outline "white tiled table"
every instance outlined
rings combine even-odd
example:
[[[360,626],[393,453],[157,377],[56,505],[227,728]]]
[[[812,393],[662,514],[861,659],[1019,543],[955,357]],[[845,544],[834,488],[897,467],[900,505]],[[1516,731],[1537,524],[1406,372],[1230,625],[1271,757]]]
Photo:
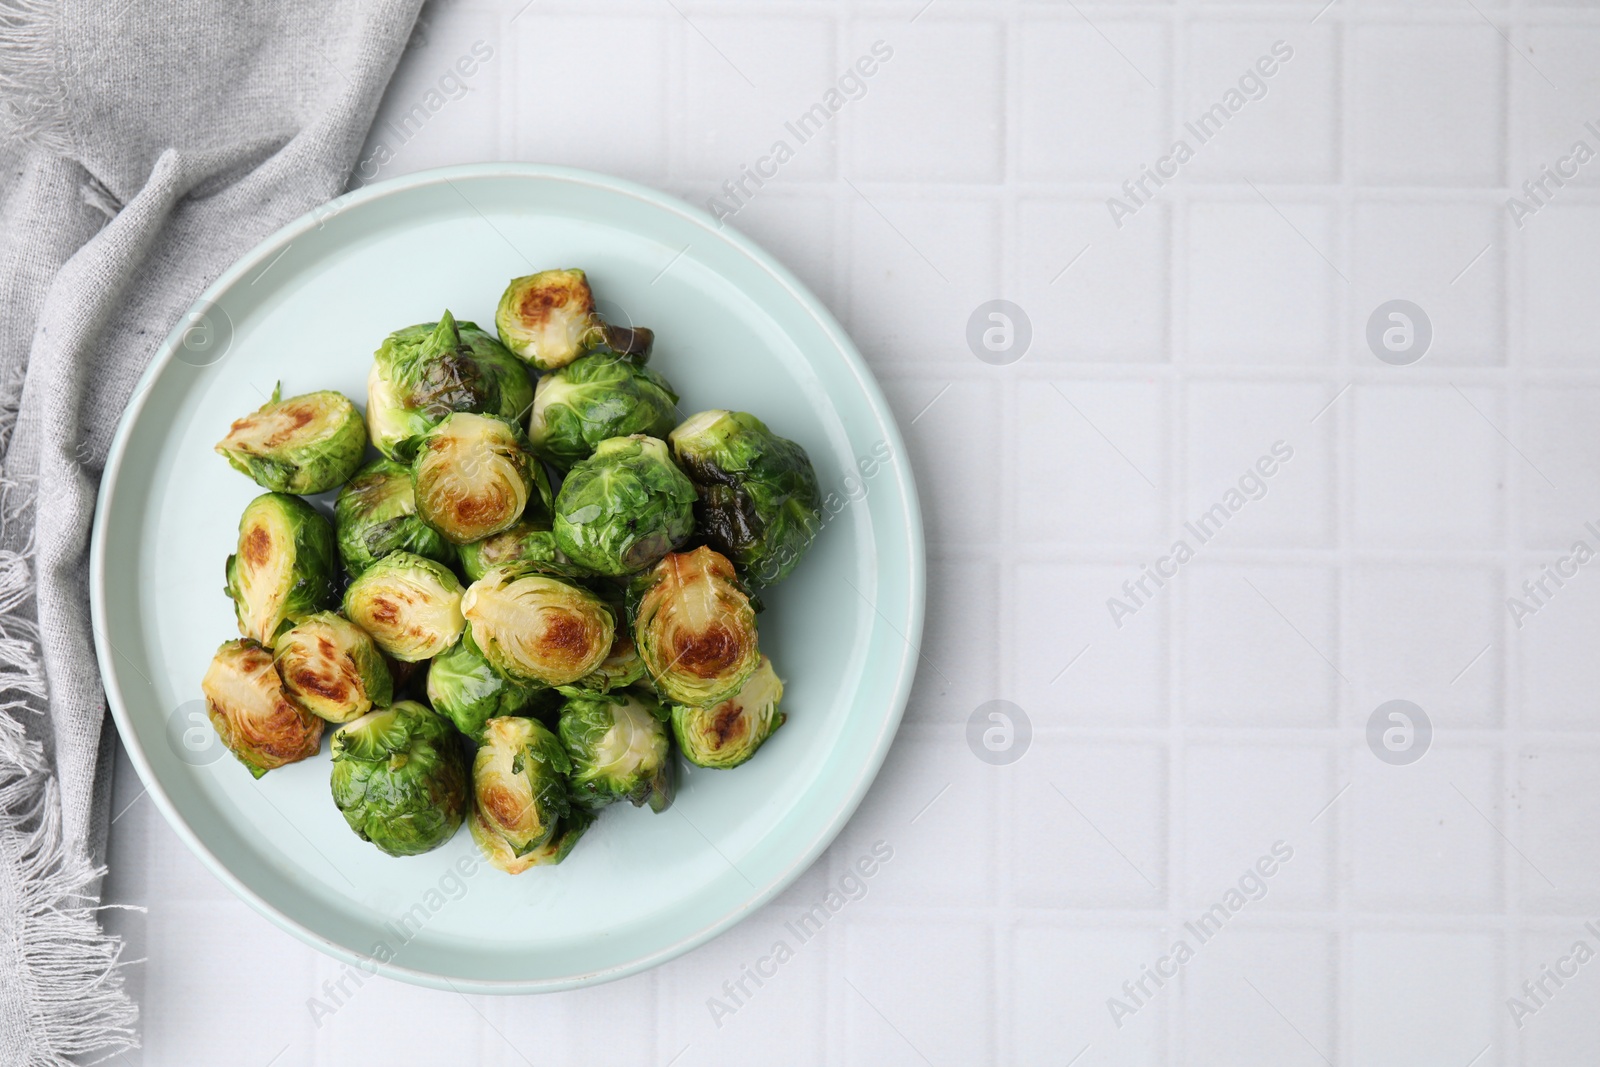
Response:
[[[878,39],[894,53],[732,220],[784,259],[836,310],[865,352],[901,418],[925,504],[930,553],[927,659],[893,752],[865,804],[827,856],[778,901],[714,943],[653,972],[596,989],[538,998],[467,998],[371,980],[320,1026],[307,1005],[340,970],[236,901],[185,851],[122,764],[109,896],[150,910],[112,915],[132,943],[146,1050],[126,1060],[152,1064],[717,1063],[1580,1065],[1600,1059],[1600,962],[1589,962],[1519,1027],[1505,1002],[1566,953],[1600,911],[1600,564],[1584,567],[1518,628],[1505,601],[1600,519],[1600,159],[1517,226],[1505,200],[1582,140],[1599,151],[1600,13],[1592,4],[1480,0],[1207,3],[733,2],[431,3],[385,105],[364,173],[381,177],[447,163],[499,159],[552,161],[619,173],[702,203],[759,158]],[[1280,39],[1294,54],[1119,230],[1104,202],[1157,158]],[[734,1014],[715,1020],[708,1004],[880,840],[894,858]],[[1293,457],[1118,628],[1106,606],[1280,440]],[[1367,316],[1397,297],[1425,308],[1436,338],[1420,364],[1389,367],[1367,350]],[[1392,697],[1426,708],[1435,737],[1420,763],[1391,767],[1367,749],[1367,717]],[[987,766],[965,744],[967,717],[996,697],[1024,707],[1035,735],[1019,763]],[[1021,362],[992,367],[968,350],[968,315],[996,296],[1025,308],[1034,338]],[[1205,944],[1185,931],[1280,840],[1294,852]],[[1107,1002],[1187,936],[1195,956],[1116,1026]],[[494,53],[467,79],[441,81],[478,41]]]

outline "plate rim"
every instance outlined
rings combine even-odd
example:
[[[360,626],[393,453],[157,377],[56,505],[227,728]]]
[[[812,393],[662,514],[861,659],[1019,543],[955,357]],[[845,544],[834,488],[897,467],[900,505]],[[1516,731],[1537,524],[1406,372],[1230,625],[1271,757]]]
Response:
[[[98,488],[89,549],[89,585],[93,642],[105,698],[123,745],[144,787],[175,833],[216,878],[258,913],[311,947],[364,971],[431,988],[461,992],[509,995],[562,991],[612,981],[653,968],[705,944],[765,905],[807,871],[842,832],[881,770],[908,703],[923,637],[926,573],[925,540],[919,497],[901,430],[876,379],[852,339],[817,296],[754,240],[675,196],[626,179],[578,168],[547,164],[497,162],[433,168],[362,186],[315,208],[274,231],[224,270],[186,309],[140,375],[112,438]],[[769,882],[724,915],[670,943],[631,960],[586,973],[543,979],[494,979],[455,977],[365,956],[311,930],[267,901],[210,851],[172,801],[146,757],[123,701],[115,648],[110,643],[105,600],[108,507],[124,463],[127,441],[150,396],[150,387],[173,359],[192,313],[206,309],[266,259],[347,208],[431,185],[501,178],[574,183],[629,197],[681,218],[725,242],[774,279],[809,314],[845,358],[895,454],[907,460],[893,465],[893,477],[902,495],[907,567],[905,646],[897,667],[889,708],[854,783],[816,837]]]

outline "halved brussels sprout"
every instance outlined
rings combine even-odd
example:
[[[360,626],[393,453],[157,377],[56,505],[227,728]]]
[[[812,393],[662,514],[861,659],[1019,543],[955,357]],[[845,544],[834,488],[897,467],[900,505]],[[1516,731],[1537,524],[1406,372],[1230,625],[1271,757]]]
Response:
[[[497,841],[515,857],[520,857],[550,842],[557,835],[558,821],[568,817],[571,807],[566,776],[572,766],[557,736],[537,721],[529,718],[497,717],[486,722],[472,767],[474,798],[473,811],[485,837]],[[484,847],[485,855],[493,861],[495,853]]]
[[[303,620],[277,638],[274,658],[286,692],[296,704],[330,723],[345,723],[377,707],[390,705],[393,694],[392,678],[383,656],[368,633],[334,612],[320,612]]]
[[[408,552],[395,552],[377,561],[358,576],[346,589],[343,606],[345,616],[368,633],[383,651],[397,660],[414,662],[438,656],[457,642],[466,626],[462,612],[462,586],[453,572],[442,564]]]
[[[318,752],[324,721],[295,704],[285,693],[270,651],[251,639],[228,641],[219,647],[201,683],[209,718],[223,743],[257,780],[272,769],[306,758]]]
[[[350,400],[336,391],[318,391],[281,401],[281,383],[269,401],[255,412],[238,419],[215,448],[235,468],[271,491],[298,494],[312,494],[328,491],[344,483],[359,464],[367,444],[366,428],[360,414]]]
[[[476,581],[497,567],[524,562],[563,562],[564,558],[557,547],[549,518],[541,516],[531,518],[525,514],[521,521],[501,532],[479,541],[459,546],[459,556],[462,570],[469,581]]]
[[[645,677],[645,666],[630,635],[620,627],[616,632],[610,651],[600,665],[593,671],[567,686],[560,687],[568,695],[606,693],[632,685]]]
[[[411,472],[408,468],[386,458],[380,458],[358,471],[340,492],[335,507],[335,523],[339,547],[347,572],[353,576],[358,575],[374,562],[396,551],[412,552],[449,565],[456,559],[456,547],[417,515]]]
[[[595,310],[595,302],[584,272],[576,268],[545,271],[511,280],[501,298],[495,320],[500,340],[515,354],[542,372],[561,368],[587,352],[603,346],[623,355],[647,355],[653,341],[653,332],[643,328],[614,327],[604,322]]]
[[[648,567],[688,539],[694,528],[693,504],[696,498],[694,486],[673,463],[663,441],[638,435],[602,441],[592,456],[576,464],[568,473],[556,498],[553,527],[558,547],[569,560],[600,575],[623,576]]]
[[[562,470],[589,456],[603,440],[637,434],[663,438],[677,423],[677,395],[663,377],[638,360],[609,353],[595,353],[581,358],[538,379],[529,424],[529,439],[535,452]]]
[[[562,708],[558,727],[560,738],[572,762],[571,779],[573,799],[594,810],[625,798],[638,807],[648,803],[653,811],[662,812],[672,803],[674,778],[664,711],[654,698],[631,692],[618,692],[605,695],[571,696]]]
[[[670,554],[649,571],[635,579],[630,591],[630,601],[636,604],[634,634],[639,653],[659,691],[674,702],[692,706],[712,705],[734,695],[755,670],[760,660],[755,613],[748,596],[738,585],[735,569],[727,558],[703,545],[691,552]]]
[[[735,695],[712,705],[695,707],[674,704],[670,712],[673,731],[683,756],[697,766],[720,769],[732,768],[745,762],[787,719],[779,709],[783,687],[768,658],[762,655],[758,668]]]
[[[459,827],[468,808],[468,771],[460,737],[444,718],[415,701],[401,701],[386,709],[374,711],[339,728],[333,736],[331,786],[334,800],[350,827],[361,837],[393,856],[419,855],[447,842]]]
[[[410,461],[419,437],[452,412],[465,411],[494,415],[520,422],[531,407],[534,391],[524,368],[496,339],[470,322],[459,322],[447,310],[438,323],[424,323],[391,333],[376,353],[368,382],[367,422],[373,444],[388,458]]]
[[[412,471],[418,512],[425,522],[457,545],[477,541],[509,528],[519,520],[537,491],[539,515],[550,505],[550,490],[542,465],[525,450],[523,434],[512,424],[500,418],[470,413],[451,413],[419,439]]]
[[[594,816],[583,808],[574,806],[566,817],[557,820],[556,830],[545,844],[518,855],[504,838],[487,827],[475,809],[469,814],[468,823],[471,835],[491,865],[509,874],[519,874],[535,866],[560,864],[570,853],[595,820]]]
[[[428,699],[435,710],[447,716],[465,736],[476,739],[489,718],[522,714],[535,705],[544,691],[538,686],[511,680],[494,670],[480,652],[467,631],[453,647],[432,660],[428,670],[426,689]]]
[[[814,468],[801,445],[772,433],[759,419],[746,413],[712,410],[695,414],[671,432],[669,439],[677,461],[696,486],[699,496],[695,509],[698,530],[710,545],[730,557],[752,588],[774,584],[792,572],[820,530],[822,499]]]
[[[241,516],[237,552],[227,558],[225,591],[234,602],[240,633],[271,649],[278,635],[300,620],[338,604],[335,537],[332,525],[320,512],[296,496],[268,492],[251,500]]]
[[[615,631],[613,610],[596,595],[567,581],[534,571],[539,563],[499,567],[468,587],[461,606],[476,645],[494,668],[514,678],[549,686],[568,685],[599,668],[611,649]]]

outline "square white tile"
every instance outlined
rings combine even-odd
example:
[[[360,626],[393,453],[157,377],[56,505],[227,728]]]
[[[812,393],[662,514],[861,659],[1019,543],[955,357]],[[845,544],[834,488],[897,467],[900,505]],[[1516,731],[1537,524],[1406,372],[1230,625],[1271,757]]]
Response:
[[[930,1054],[966,1064],[991,1061],[994,1036],[990,1023],[994,976],[993,937],[990,928],[973,923],[859,923],[849,926],[841,964],[841,986],[835,990],[835,1002],[841,1004],[845,1054],[844,1063],[870,1065],[927,1063]],[[909,973],[923,976],[914,989],[905,979]],[[962,1011],[948,1010],[953,1003],[965,1005]]]
[[[514,130],[513,150],[517,159],[578,166],[648,181],[666,172],[669,58],[665,44],[674,32],[701,40],[674,17],[656,18],[559,15],[553,13],[515,19],[505,37],[516,62],[507,84]],[[569,100],[573,87],[582,85],[583,107],[549,107],[551,100]],[[603,71],[596,71],[596,52],[604,57]],[[604,136],[595,136],[603,115]]]
[[[1349,88],[1350,171],[1365,183],[1455,186],[1494,186],[1504,177],[1505,79],[1507,44],[1496,27],[1475,22],[1449,26],[1384,23],[1357,26],[1351,32],[1353,83]]]
[[[1503,537],[1505,463],[1525,463],[1506,443],[1504,398],[1498,391],[1474,385],[1354,385],[1345,401],[1353,408],[1352,464],[1354,475],[1352,530],[1358,547],[1433,549],[1500,547]]]
[[[1570,383],[1550,386],[1530,386],[1522,392],[1520,420],[1516,428],[1519,446],[1528,458],[1514,473],[1521,488],[1521,546],[1539,550],[1570,549],[1576,539],[1591,539],[1590,548],[1600,549],[1585,524],[1594,521],[1600,527],[1600,506],[1589,506],[1591,501],[1600,500],[1600,439],[1588,430],[1600,422],[1600,388]]]
[[[1189,207],[1185,250],[1187,279],[1187,358],[1193,362],[1287,366],[1325,363],[1331,359],[1336,286],[1344,285],[1334,209],[1329,205],[1274,189],[1260,191],[1271,201],[1193,201]]]
[[[1184,756],[1183,852],[1183,900],[1190,909],[1203,913],[1242,885],[1252,910],[1284,911],[1325,907],[1333,903],[1334,835],[1338,822],[1330,806],[1345,783],[1335,780],[1330,753],[1309,746],[1243,745],[1190,745]]]
[[[1014,997],[1008,1037],[1009,1062],[1024,1064],[1067,1062],[1079,1055],[1076,1067],[1149,1067],[1166,1062],[1164,1051],[1166,1032],[1178,993],[1175,982],[1159,988],[1147,978],[1144,992],[1126,993],[1123,984],[1135,982],[1169,950],[1171,939],[1150,928],[1113,927],[1101,923],[1079,926],[1034,923],[1017,924],[1010,932]],[[1131,1016],[1108,1007],[1113,998],[1133,1009]]]
[[[842,307],[853,337],[874,365],[928,366],[944,363],[969,368],[980,364],[967,343],[968,321],[979,305],[998,296],[998,208],[994,205],[976,201],[904,199],[873,186],[849,191],[843,209],[848,230],[848,290]]]
[[[1335,454],[1330,442],[1335,420],[1318,412],[1328,404],[1328,388],[1312,382],[1273,383],[1191,379],[1184,398],[1185,450],[1184,517],[1186,524],[1175,533],[1187,539],[1198,557],[1209,548],[1270,547],[1323,547],[1331,545],[1335,520],[1331,488],[1336,482]]]
[[[1170,61],[1170,30],[1164,21],[1139,21],[1098,18],[1091,24],[1068,9],[1023,21],[1018,27],[1020,93],[1017,102],[1020,175],[1029,180],[1106,180],[1108,175],[1121,174],[1131,179],[1171,147],[1166,99],[1148,71],[1165,71]],[[1094,107],[1083,106],[1088,99],[1097,101]]]
[[[1356,905],[1369,910],[1497,913],[1503,904],[1501,865],[1504,861],[1505,802],[1498,772],[1498,753],[1488,749],[1443,747],[1436,732],[1433,746],[1419,761],[1403,767],[1383,763],[1364,747],[1351,752],[1353,774],[1349,791],[1340,801],[1350,828],[1350,890]]]
[[[1018,533],[1023,540],[1052,543],[1164,545],[1170,540],[1165,502],[1169,414],[1165,389],[1158,381],[1055,381],[1026,383],[1018,391],[1017,441],[1020,491],[1016,501]]]
[[[1339,169],[1341,32],[1336,21],[1258,22],[1231,18],[1193,22],[1188,26],[1188,62],[1183,84],[1183,109],[1174,124],[1176,136],[1190,145],[1196,155],[1181,171],[1187,179],[1203,181],[1300,182],[1337,182]]]
[[[1504,999],[1501,1018],[1510,1019],[1522,1055],[1514,1061],[1523,1065],[1583,1063],[1600,1043],[1600,983],[1592,981],[1594,957],[1600,950],[1600,938],[1576,918],[1564,928],[1523,932],[1521,953],[1514,970],[1516,980]]]
[[[1600,310],[1592,296],[1600,279],[1600,264],[1588,253],[1600,238],[1600,206],[1573,203],[1570,199],[1548,205],[1516,232],[1523,259],[1523,294],[1524,317],[1522,355],[1528,362],[1538,366],[1592,367],[1595,331],[1600,330]]]
[[[1196,948],[1196,956],[1184,966],[1181,979],[1184,990],[1184,1058],[1186,1062],[1228,1064],[1232,1067],[1308,1067],[1340,1061],[1335,1010],[1338,948],[1330,934],[1290,928],[1229,929]]]
[[[968,18],[954,21],[933,10],[912,23],[862,23],[849,28],[848,60],[868,54],[879,40],[891,53],[864,98],[851,104],[846,115],[846,172],[859,181],[996,182],[1003,176],[1004,33],[1001,25]],[[919,118],[932,112],[941,118],[931,126]]]
[[[1513,196],[1523,197],[1522,183],[1554,173],[1559,180],[1582,187],[1593,187],[1600,179],[1600,166],[1578,162],[1572,149],[1581,140],[1591,151],[1600,151],[1600,138],[1585,124],[1600,113],[1600,88],[1592,77],[1600,58],[1600,27],[1535,21],[1523,31],[1522,51],[1526,59],[1513,58],[1512,73],[1515,89],[1511,105],[1519,140],[1514,149],[1509,180]],[[1556,183],[1547,179],[1546,189],[1559,198],[1566,195]],[[1563,178],[1557,166],[1569,174]]]
[[[1013,284],[1017,301],[1029,314],[1034,330],[1031,360],[1136,363],[1168,362],[1168,277],[1169,211],[1164,204],[1149,205],[1117,227],[1103,202],[1065,202],[1028,198],[1017,204],[1018,248]]]
[[[1084,565],[1026,564],[1015,568],[1016,614],[1014,623],[1016,663],[1012,680],[1017,700],[1039,724],[1079,726],[1150,726],[1165,722],[1168,716],[1167,622],[1171,606],[1171,585],[1136,604],[1122,587],[1140,578],[1147,560],[1130,559],[1123,565]],[[1114,611],[1106,605],[1114,599],[1121,605],[1135,604],[1131,617],[1121,606]]]
[[[1308,727],[1330,725],[1337,720],[1341,680],[1335,668],[1340,661],[1337,574],[1325,568],[1206,563],[1194,563],[1183,572],[1179,599],[1182,621],[1179,637],[1182,668],[1182,717],[1186,724],[1268,727]]]
[[[1410,1067],[1435,1057],[1448,1063],[1497,1062],[1492,1046],[1500,1032],[1501,992],[1499,973],[1501,946],[1496,935],[1461,931],[1419,932],[1385,929],[1357,931],[1351,938],[1352,1038],[1349,1062],[1386,1067]],[[1419,996],[1419,990],[1449,990],[1448,996]]]
[[[936,377],[883,378],[879,380],[894,410],[908,449],[924,510],[926,539],[931,547],[990,542],[1000,539],[1003,528],[997,471],[1002,461],[1000,442],[991,436],[974,438],[963,432],[975,420],[998,420],[998,389],[986,381],[941,379]]]
[[[1600,839],[1600,749],[1590,744],[1567,747],[1540,743],[1520,750],[1515,761],[1516,833],[1512,840],[1516,850],[1506,856],[1514,868],[1522,907],[1529,912],[1571,914],[1588,920],[1600,909],[1600,856],[1593,847]]]
[[[1368,322],[1389,301],[1406,300],[1424,309],[1433,338],[1424,356],[1429,365],[1475,366],[1504,364],[1506,347],[1504,321],[1506,236],[1504,210],[1492,203],[1442,204],[1412,201],[1363,201],[1354,209],[1351,316],[1343,333],[1358,366],[1380,366],[1370,347]]]
[[[1016,771],[1011,817],[1015,842],[1012,849],[1014,895],[1018,904],[1032,908],[1149,908],[1163,905],[1167,896],[1167,797],[1165,751],[1157,746],[1085,743],[1053,735],[1036,737],[1026,757],[1008,769]]]
[[[829,18],[760,18],[745,14],[729,16],[708,11],[693,13],[691,31],[683,38],[684,100],[681,118],[684,134],[674,145],[674,166],[687,174],[733,184],[734,190],[717,189],[724,202],[737,207],[745,190],[763,192],[756,180],[783,183],[832,177],[836,157],[837,125],[827,97],[829,89],[857,99],[871,91],[871,80],[852,70],[842,90],[836,81],[844,72],[834,54],[835,27]],[[803,121],[810,108],[820,105],[829,117]]]
[[[1439,731],[1461,726],[1492,726],[1502,721],[1506,620],[1500,573],[1491,569],[1410,564],[1356,566],[1350,573],[1351,645],[1344,669],[1360,723],[1385,699],[1409,699],[1422,707]]]
[[[1600,569],[1591,565],[1578,566],[1573,553],[1554,550],[1535,558],[1538,565],[1512,572],[1508,579],[1506,616],[1509,648],[1520,657],[1521,699],[1518,706],[1522,724],[1527,728],[1592,731],[1600,726],[1600,718],[1595,715],[1593,695],[1600,687],[1600,663],[1592,653],[1600,636]],[[1584,531],[1582,539],[1591,551],[1600,551],[1600,538]],[[1578,571],[1572,578],[1561,579],[1556,568]],[[1544,582],[1543,587],[1524,588],[1523,583]]]

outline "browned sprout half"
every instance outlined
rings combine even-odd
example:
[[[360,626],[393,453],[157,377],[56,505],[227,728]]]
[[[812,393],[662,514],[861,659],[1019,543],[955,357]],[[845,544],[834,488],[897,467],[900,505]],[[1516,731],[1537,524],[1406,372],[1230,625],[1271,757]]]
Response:
[[[323,515],[299,497],[280,493],[265,493],[252,500],[241,517],[236,552],[226,559],[226,592],[233,601],[241,635],[271,648],[279,635],[301,619],[337,604],[337,556],[333,527]]]
[[[680,751],[689,762],[701,767],[725,769],[735,767],[747,761],[786,719],[779,709],[784,686],[766,656],[762,656],[758,667],[735,695],[708,707],[674,705],[671,709],[671,723]]]
[[[298,705],[331,723],[344,723],[360,717],[375,707],[386,707],[392,700],[392,678],[383,656],[372,638],[362,629],[332,611],[310,616],[277,638],[274,657],[286,690]]]
[[[562,368],[587,352],[604,347],[623,354],[647,356],[654,336],[649,329],[610,326],[597,314],[593,295],[584,271],[575,268],[544,271],[511,280],[504,292],[496,313],[496,326],[501,342],[515,354],[542,372]]]
[[[536,491],[540,498],[539,512],[547,508],[550,494],[542,466],[523,448],[526,442],[519,428],[505,419],[459,411],[448,416],[420,438],[412,470],[416,508],[422,519],[454,544],[467,544],[497,534],[518,522]]]
[[[674,703],[697,707],[715,704],[735,694],[757,667],[760,659],[755,613],[749,598],[740,587],[731,561],[704,545],[690,552],[670,554],[631,583],[630,600],[636,604],[634,634],[637,650],[658,690]]]
[[[256,779],[275,768],[307,758],[318,751],[324,721],[296,705],[285,693],[271,652],[253,640],[243,639],[225,642],[216,653],[202,681],[208,716],[223,743]]]
[[[344,615],[368,633],[383,651],[399,661],[417,662],[438,656],[456,643],[465,626],[462,614],[462,588],[454,573],[441,563],[407,552],[395,552],[374,563],[351,583],[344,596]]]
[[[271,491],[305,495],[328,491],[344,484],[359,464],[367,444],[366,424],[352,402],[340,393],[326,390],[280,400],[281,386],[263,407],[234,421],[227,436],[214,447],[235,468]]]
[[[610,652],[616,630],[612,610],[594,594],[574,584],[529,569],[529,565],[515,565],[494,569],[468,588],[460,606],[480,652],[496,670],[519,680],[553,686],[573,683],[597,669]]]

